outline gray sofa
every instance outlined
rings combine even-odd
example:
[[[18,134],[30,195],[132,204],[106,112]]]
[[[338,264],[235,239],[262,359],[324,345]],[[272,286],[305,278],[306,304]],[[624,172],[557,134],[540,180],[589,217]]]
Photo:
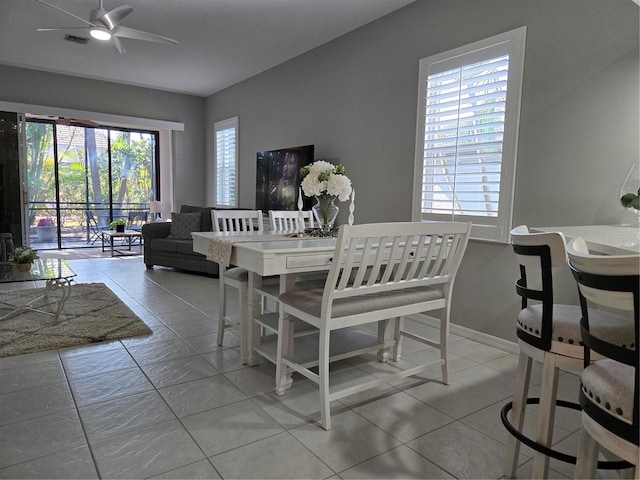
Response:
[[[155,223],[147,223],[142,226],[142,233],[144,241],[144,261],[147,268],[152,269],[154,265],[165,266],[183,270],[203,273],[217,277],[219,272],[217,263],[206,260],[206,256],[193,252],[193,241],[189,239],[183,239],[167,238],[171,231],[171,222],[159,222]],[[203,207],[184,205],[180,209],[180,213],[201,213],[200,226],[200,231],[212,231],[211,213],[212,207]]]

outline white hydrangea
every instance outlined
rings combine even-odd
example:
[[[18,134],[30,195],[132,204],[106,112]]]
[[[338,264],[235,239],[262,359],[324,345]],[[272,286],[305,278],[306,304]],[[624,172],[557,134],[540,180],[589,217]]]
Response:
[[[309,175],[312,175],[316,177],[321,176],[319,175],[328,170],[329,171],[333,170],[336,167],[331,163],[324,161],[320,160],[313,163],[309,166]]]
[[[317,176],[310,173],[302,180],[301,186],[306,196],[317,196],[322,194],[326,187],[326,182],[320,182]]]
[[[352,191],[351,182],[349,178],[345,175],[337,174],[332,174],[329,178],[327,182],[326,190],[328,195],[338,196],[339,201],[344,201],[348,200],[350,196]]]
[[[347,201],[352,193],[351,180],[344,174],[345,170],[342,165],[335,166],[331,163],[325,161],[319,160],[301,169],[303,177],[301,186],[306,196],[319,196],[324,194],[338,197],[339,201]]]

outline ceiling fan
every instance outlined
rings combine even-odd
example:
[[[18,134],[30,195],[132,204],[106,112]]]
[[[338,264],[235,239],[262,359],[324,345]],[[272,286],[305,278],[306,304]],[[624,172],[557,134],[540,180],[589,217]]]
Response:
[[[37,119],[48,120],[53,121],[56,125],[71,126],[78,126],[95,128],[101,126],[100,124],[91,120],[85,119],[81,119],[54,115],[40,114],[27,114],[27,119]]]
[[[103,41],[111,40],[119,53],[123,55],[126,51],[119,38],[126,38],[175,45],[179,43],[176,40],[120,25],[123,19],[134,10],[131,6],[124,4],[117,7],[107,12],[103,6],[103,0],[99,0],[98,8],[91,10],[89,21],[59,7],[42,0],[35,0],[38,2],[60,11],[83,22],[87,26],[81,27],[66,27],[38,28],[37,31],[50,31],[59,30],[82,29],[87,30],[93,38]]]

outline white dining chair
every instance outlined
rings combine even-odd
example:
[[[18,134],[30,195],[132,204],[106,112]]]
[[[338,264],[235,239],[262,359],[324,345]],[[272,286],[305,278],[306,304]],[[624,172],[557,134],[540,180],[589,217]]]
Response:
[[[314,228],[314,216],[312,211],[308,210],[269,210],[270,228],[275,231],[283,231],[302,232],[308,228]],[[279,334],[281,324],[279,320],[279,292],[278,283],[273,281],[263,281],[263,285],[259,291],[262,296],[265,303],[269,305],[269,312],[258,319],[254,319],[262,328],[262,335]],[[316,272],[314,273],[302,273],[296,276],[296,281],[307,282],[326,278],[325,272]],[[299,323],[295,330],[294,336],[311,334],[311,330],[307,326]],[[276,364],[278,363],[274,356],[261,351],[261,354],[272,361]],[[300,221],[303,222],[301,226]]]
[[[452,286],[468,241],[470,224],[455,222],[399,222],[393,223],[366,224],[340,227],[330,269],[323,287],[307,288],[300,284],[280,295],[283,311],[283,349],[277,384],[287,383],[287,368],[299,373],[319,385],[321,424],[327,430],[331,429],[330,402],[361,391],[380,386],[394,379],[410,376],[424,371],[433,365],[441,364],[443,384],[448,382],[447,344]],[[390,357],[397,362],[401,354],[400,344],[404,337],[438,348],[441,357],[434,362],[403,369],[396,363],[399,371],[374,380],[368,375],[366,380],[356,385],[330,388],[329,362],[377,350],[379,361],[386,361]],[[434,340],[408,332],[403,327],[402,317],[434,310],[441,310],[439,340]],[[318,330],[318,334],[289,338],[293,330],[289,325],[292,317]],[[365,335],[356,327],[370,323],[378,323],[378,335]],[[345,351],[336,351],[337,343],[344,343]],[[395,319],[395,328],[391,336],[391,319]],[[308,345],[312,339],[316,339],[315,348]],[[337,334],[344,342],[338,342]],[[316,365],[319,371],[312,370]]]
[[[581,344],[579,323],[582,313],[579,305],[566,305],[554,303],[554,271],[567,268],[567,255],[565,237],[560,232],[532,233],[525,224],[511,230],[512,244],[520,269],[520,276],[516,283],[516,292],[522,298],[521,311],[517,314],[516,329],[520,351],[515,389],[512,401],[503,408],[501,415],[503,423],[511,434],[508,438],[504,464],[504,475],[509,478],[515,478],[521,442],[525,442],[534,449],[533,478],[547,478],[550,458],[563,459],[563,453],[551,449],[554,423],[557,404],[572,408],[578,405],[556,399],[560,370],[579,374],[583,367],[583,348]],[[603,312],[593,312],[593,325],[609,338],[615,338],[619,341],[628,341],[630,333],[624,324]],[[522,433],[527,403],[539,402],[538,415],[535,439],[530,439]],[[533,361],[540,362],[542,366],[542,380],[539,399],[528,398],[528,393]]]
[[[234,327],[238,330],[240,338],[240,352],[243,365],[247,363],[248,355],[248,347],[244,331],[245,325],[243,320],[246,316],[247,302],[248,273],[244,268],[234,267],[226,269],[221,264],[220,274],[219,322],[217,336],[217,342],[220,347],[223,343],[225,329]],[[261,210],[218,210],[214,209],[211,211],[213,228],[215,232],[232,232],[240,234],[244,232],[263,231],[263,215]],[[234,318],[227,314],[227,287],[238,289],[238,299],[239,317]]]
[[[581,379],[579,402],[582,409],[582,430],[576,465],[575,478],[596,478],[598,452],[601,447],[635,466],[635,479],[640,478],[639,364],[640,326],[639,318],[640,302],[640,255],[595,255],[591,253],[585,241],[579,237],[568,245],[569,265],[579,288],[582,313],[581,327],[585,361]],[[611,342],[610,338],[603,337],[592,323],[594,308],[607,309],[627,323],[633,335],[630,343]],[[596,352],[600,356],[592,361]]]
[[[309,210],[308,211],[300,210],[293,211],[283,210],[269,210],[269,214],[270,228],[275,231],[289,231],[298,232],[303,231],[307,228],[313,228],[314,226],[313,212]],[[303,223],[304,224],[300,225],[301,218]]]

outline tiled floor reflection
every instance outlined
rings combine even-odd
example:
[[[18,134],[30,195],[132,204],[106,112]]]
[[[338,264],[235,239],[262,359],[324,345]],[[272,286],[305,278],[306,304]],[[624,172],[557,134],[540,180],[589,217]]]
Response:
[[[296,376],[293,388],[280,398],[273,393],[274,368],[269,364],[250,367],[240,365],[237,336],[228,330],[223,348],[216,345],[218,280],[159,267],[147,271],[140,256],[123,258],[95,258],[68,260],[78,274],[77,283],[104,282],[153,329],[154,335],[86,347],[0,359],[0,478],[500,478],[506,433],[499,420],[499,410],[511,395],[517,356],[452,334],[450,385],[412,378],[332,403],[332,431],[320,429],[317,388],[305,380]],[[332,367],[337,383],[359,375],[379,375],[385,367],[366,355]],[[555,440],[570,449],[576,446],[580,420],[563,415],[563,424],[556,429]],[[433,354],[414,342],[406,342],[403,361],[419,363]],[[521,478],[530,474],[532,451],[521,449]],[[551,476],[570,479],[572,470],[553,461]],[[535,425],[535,416],[527,416],[528,429]],[[565,383],[575,388],[574,378],[565,377]]]

